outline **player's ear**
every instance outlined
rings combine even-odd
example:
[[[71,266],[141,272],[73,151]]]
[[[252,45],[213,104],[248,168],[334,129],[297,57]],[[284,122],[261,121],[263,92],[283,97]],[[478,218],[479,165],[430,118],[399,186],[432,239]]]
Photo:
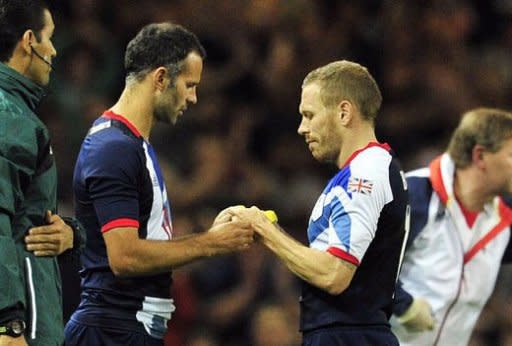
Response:
[[[166,89],[169,82],[169,78],[167,76],[167,68],[162,66],[154,70],[152,74],[153,78],[153,81],[155,89],[161,92],[162,92]]]
[[[32,45],[33,43],[37,43],[37,40],[34,33],[31,29],[25,31],[20,41],[20,46],[27,54],[28,55],[32,54]]]
[[[353,110],[354,110],[353,106],[351,102],[347,100],[342,100],[338,105],[337,109],[338,115],[342,125],[346,126],[350,123],[353,116]]]
[[[485,162],[484,158],[486,150],[485,147],[479,144],[477,144],[473,147],[472,152],[472,161],[478,168],[482,168],[482,170],[485,166]]]

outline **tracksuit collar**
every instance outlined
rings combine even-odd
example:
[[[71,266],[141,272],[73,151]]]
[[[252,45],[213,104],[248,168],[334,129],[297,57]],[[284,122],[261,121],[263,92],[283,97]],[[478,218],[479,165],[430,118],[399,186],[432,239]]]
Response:
[[[37,107],[45,95],[45,88],[44,88],[3,63],[0,63],[0,88],[5,90],[7,93],[11,94],[15,97],[19,98],[34,112]]]

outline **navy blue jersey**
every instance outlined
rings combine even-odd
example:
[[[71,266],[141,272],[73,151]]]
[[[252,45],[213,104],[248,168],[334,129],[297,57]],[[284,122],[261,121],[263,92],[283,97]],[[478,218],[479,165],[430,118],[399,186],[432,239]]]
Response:
[[[76,216],[87,230],[87,246],[81,258],[82,269],[80,273],[82,293],[80,306],[73,316],[74,320],[102,325],[116,319],[116,326],[132,330],[136,328],[145,330],[154,337],[162,337],[174,307],[170,294],[171,273],[139,277],[122,278],[114,276],[109,265],[105,243],[102,234],[118,227],[137,227],[141,239],[162,240],[170,240],[172,236],[172,226],[169,204],[162,174],[151,146],[126,119],[111,112],[105,112],[93,125],[83,143],[76,164],[73,182],[75,200]]]
[[[351,283],[345,291],[335,296],[304,282],[301,300],[301,331],[307,331],[331,325],[350,326],[389,326],[388,322],[392,309],[392,300],[406,231],[407,217],[407,194],[404,176],[397,161],[386,144],[370,143],[367,147],[354,153],[343,167],[330,181],[319,198],[311,214],[308,230],[308,238],[311,248],[328,252],[334,256],[358,266]]]

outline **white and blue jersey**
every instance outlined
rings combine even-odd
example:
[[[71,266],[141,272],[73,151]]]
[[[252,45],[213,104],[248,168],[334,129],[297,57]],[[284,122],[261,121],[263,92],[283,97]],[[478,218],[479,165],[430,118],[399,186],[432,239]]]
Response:
[[[391,314],[394,289],[400,262],[400,257],[406,231],[407,195],[405,180],[399,164],[392,154],[387,144],[371,143],[365,148],[354,153],[342,168],[330,181],[317,201],[310,218],[308,230],[308,239],[311,248],[327,252],[358,267],[351,283],[345,291],[335,296],[304,282],[301,300],[301,331],[306,332],[329,326],[344,326],[389,328],[388,320]]]
[[[71,320],[91,326],[110,326],[114,324],[116,328],[145,331],[153,337],[162,338],[166,330],[167,322],[175,308],[170,295],[171,273],[129,278],[116,277],[112,272],[108,260],[106,246],[102,234],[118,227],[137,227],[140,239],[167,240],[172,239],[172,226],[170,208],[164,181],[152,147],[126,119],[109,111],[95,121],[83,143],[76,164],[73,181],[76,217],[83,224],[87,231],[87,246],[81,258],[81,303]]]

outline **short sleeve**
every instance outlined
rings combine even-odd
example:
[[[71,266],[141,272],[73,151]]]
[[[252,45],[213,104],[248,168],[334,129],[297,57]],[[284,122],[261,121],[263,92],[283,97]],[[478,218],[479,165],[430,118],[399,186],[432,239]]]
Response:
[[[144,161],[141,152],[142,148],[138,148],[136,143],[127,138],[126,140],[115,140],[101,143],[88,152],[86,161],[82,162],[85,185],[90,198],[94,206],[102,232],[106,232],[116,227],[139,227],[139,188]]]
[[[386,204],[393,200],[389,177],[389,164],[392,157],[386,153],[385,157],[378,157],[373,160],[362,161],[364,156],[352,163],[346,178],[339,182],[339,186],[332,189],[331,214],[329,219],[328,252],[358,266],[375,236],[381,212]]]

